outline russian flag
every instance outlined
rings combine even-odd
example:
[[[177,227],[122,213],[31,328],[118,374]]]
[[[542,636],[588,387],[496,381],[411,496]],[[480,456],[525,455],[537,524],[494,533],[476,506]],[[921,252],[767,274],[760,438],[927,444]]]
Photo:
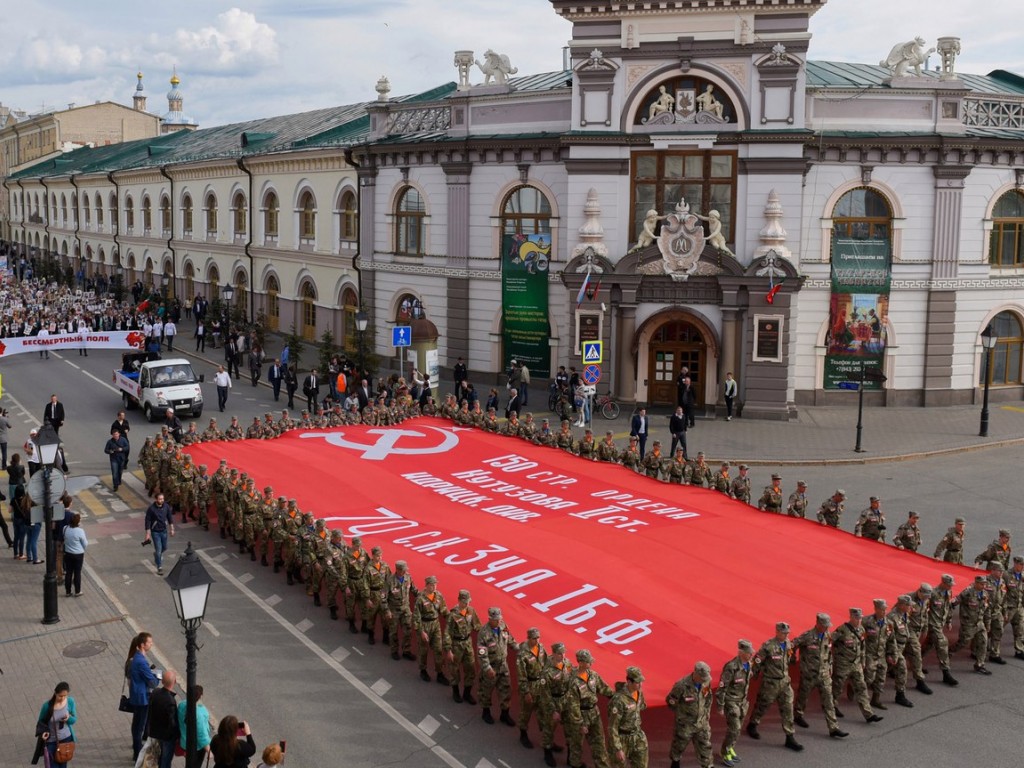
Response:
[[[590,272],[588,271],[583,282],[576,298],[577,308],[581,306],[585,298],[590,279]]]

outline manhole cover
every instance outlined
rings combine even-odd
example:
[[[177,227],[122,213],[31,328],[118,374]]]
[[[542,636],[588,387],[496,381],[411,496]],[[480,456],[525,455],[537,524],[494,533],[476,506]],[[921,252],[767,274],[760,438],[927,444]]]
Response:
[[[63,656],[70,658],[84,658],[93,656],[104,652],[108,646],[107,642],[95,640],[72,643],[63,650]]]

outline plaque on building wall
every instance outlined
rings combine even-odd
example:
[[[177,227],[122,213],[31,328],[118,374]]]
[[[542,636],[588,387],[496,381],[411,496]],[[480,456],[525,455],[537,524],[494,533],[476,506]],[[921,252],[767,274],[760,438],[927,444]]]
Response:
[[[753,362],[782,362],[782,331],[784,319],[782,315],[754,315],[754,341]]]
[[[582,342],[589,341],[597,341],[601,340],[602,312],[578,312],[576,314],[576,328],[575,353],[580,354],[581,346]]]

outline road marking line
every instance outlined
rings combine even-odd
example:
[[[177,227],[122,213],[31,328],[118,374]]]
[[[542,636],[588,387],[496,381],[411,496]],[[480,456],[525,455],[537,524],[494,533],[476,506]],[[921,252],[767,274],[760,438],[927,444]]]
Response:
[[[251,573],[246,573],[238,577],[239,582],[246,584],[250,582],[254,577]]]
[[[373,684],[370,689],[376,694],[383,697],[392,687],[385,679],[381,678]]]
[[[223,553],[211,558],[214,562],[221,563],[230,558],[230,556],[227,552],[223,552]]]
[[[84,375],[98,383],[102,386],[114,393],[120,395],[122,394],[121,390],[111,385],[109,382],[99,378],[87,371],[82,370],[83,375]]]
[[[109,515],[109,511],[106,506],[91,490],[84,489],[77,494],[79,500],[83,505],[94,517],[98,518]]]
[[[350,655],[350,651],[345,646],[340,646],[330,654],[331,658],[332,658],[339,662],[343,661]]]
[[[132,538],[132,534],[128,533],[123,533],[117,534],[110,537],[115,541],[119,541]]]
[[[70,361],[64,361],[69,365],[77,370],[82,370],[80,366]]]
[[[210,622],[206,621],[201,625],[209,630],[214,637],[220,637],[220,633]]]
[[[299,622],[295,626],[296,630],[302,633],[304,633],[314,626],[313,622],[307,618]]]
[[[105,515],[107,516],[97,518],[97,522],[101,524],[115,522],[115,519],[109,515]]]
[[[417,727],[429,736],[432,736],[440,726],[440,722],[433,717],[427,714],[420,722]]]
[[[279,595],[274,594],[269,596],[265,600],[266,604],[272,607],[275,606],[283,600]]]
[[[428,748],[441,760],[452,768],[468,768],[436,742],[424,733],[413,723],[375,693],[353,673],[290,623],[245,585],[240,583],[230,572],[207,556],[205,552],[199,551],[200,556],[208,562],[209,566],[220,574],[224,581],[232,584],[255,605],[276,621],[284,630],[290,633],[310,651],[391,719]]]

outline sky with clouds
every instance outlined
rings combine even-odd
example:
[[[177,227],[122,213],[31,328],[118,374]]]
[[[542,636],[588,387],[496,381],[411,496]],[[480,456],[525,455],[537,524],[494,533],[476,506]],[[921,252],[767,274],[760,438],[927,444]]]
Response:
[[[522,75],[557,70],[562,64],[562,49],[571,34],[570,25],[555,14],[548,0],[181,0],[173,4],[99,0],[82,3],[63,0],[19,0],[5,9],[5,44],[0,49],[0,103],[32,113],[104,99],[130,105],[137,71],[144,72],[150,112],[165,113],[168,81],[175,66],[182,81],[186,113],[207,126],[373,99],[377,77],[388,75],[394,95],[418,92],[455,79],[452,55],[456,49],[473,49],[479,58],[488,47],[507,54]],[[962,37],[961,71],[984,74],[998,67],[1024,74],[1024,52],[1019,24],[1021,0],[985,0],[977,5],[955,0],[831,0],[813,17],[811,58],[876,63],[897,43],[921,35],[932,46],[940,34]]]

